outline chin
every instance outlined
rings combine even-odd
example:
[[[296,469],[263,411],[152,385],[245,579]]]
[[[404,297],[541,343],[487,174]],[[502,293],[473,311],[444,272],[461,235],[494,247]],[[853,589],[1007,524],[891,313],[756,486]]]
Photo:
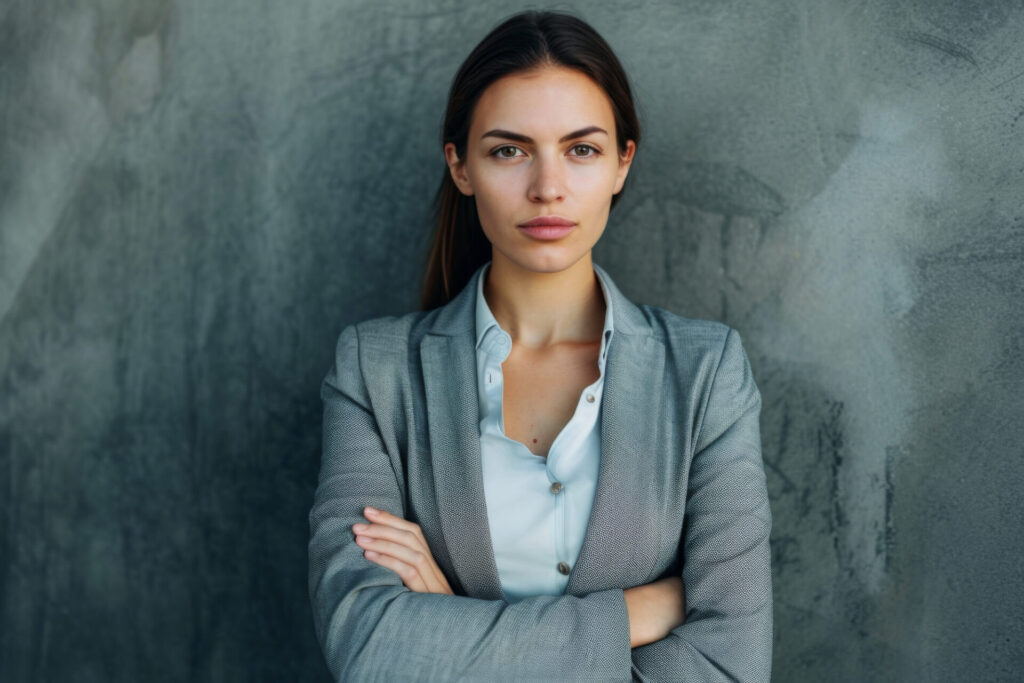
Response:
[[[553,244],[549,245],[541,245],[540,249],[532,250],[530,254],[520,251],[510,254],[506,252],[503,255],[506,260],[510,261],[524,270],[539,273],[554,273],[563,271],[569,268],[586,256],[589,250],[581,251],[575,249],[559,248]]]

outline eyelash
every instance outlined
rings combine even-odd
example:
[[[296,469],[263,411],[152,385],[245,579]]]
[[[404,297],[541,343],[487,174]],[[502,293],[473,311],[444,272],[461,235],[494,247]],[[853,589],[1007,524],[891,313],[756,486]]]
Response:
[[[576,155],[577,158],[586,159],[595,157],[600,155],[601,153],[597,148],[591,145],[582,143],[571,146],[571,149],[584,148],[591,150],[592,153],[585,155]],[[490,155],[503,160],[510,160],[516,158],[516,156],[503,156],[499,154],[500,151],[506,149],[512,149],[519,150],[519,148],[513,145],[502,145],[491,152]]]

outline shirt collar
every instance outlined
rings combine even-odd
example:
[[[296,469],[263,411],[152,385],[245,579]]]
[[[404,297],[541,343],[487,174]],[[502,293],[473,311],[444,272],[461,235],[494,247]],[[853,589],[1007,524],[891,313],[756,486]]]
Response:
[[[477,280],[475,314],[476,348],[480,349],[491,327],[495,327],[507,337],[507,332],[501,329],[493,315],[486,301],[483,291],[484,280],[492,261],[488,261],[480,267],[480,274]],[[599,356],[599,362],[603,370],[604,363],[614,330],[612,298],[609,293],[607,284],[599,269],[593,269],[597,275],[606,305],[606,312]],[[501,355],[506,357],[510,350],[510,346],[505,346]]]

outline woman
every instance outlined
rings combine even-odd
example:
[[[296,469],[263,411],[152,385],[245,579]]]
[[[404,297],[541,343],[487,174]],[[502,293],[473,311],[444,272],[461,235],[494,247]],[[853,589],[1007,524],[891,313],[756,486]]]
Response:
[[[627,77],[610,48],[590,26],[568,14],[530,11],[513,16],[487,35],[461,66],[451,89],[442,139],[447,168],[438,198],[438,225],[429,260],[422,311],[349,324],[340,334],[333,366],[323,381],[324,443],[319,483],[310,515],[310,591],[318,640],[337,680],[769,680],[771,660],[772,614],[769,539],[771,520],[760,448],[760,396],[738,333],[720,322],[690,319],[627,299],[591,256],[625,181],[640,136]]]

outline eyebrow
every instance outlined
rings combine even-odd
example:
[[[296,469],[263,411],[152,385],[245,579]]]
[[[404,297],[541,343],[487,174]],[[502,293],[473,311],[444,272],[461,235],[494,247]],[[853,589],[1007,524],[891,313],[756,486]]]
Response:
[[[534,142],[530,137],[510,131],[499,129],[494,129],[482,134],[481,139],[488,137],[496,137],[509,139],[529,144]],[[558,142],[562,142],[586,136],[592,133],[598,133],[609,134],[604,129],[594,125],[570,133],[560,138]]]

